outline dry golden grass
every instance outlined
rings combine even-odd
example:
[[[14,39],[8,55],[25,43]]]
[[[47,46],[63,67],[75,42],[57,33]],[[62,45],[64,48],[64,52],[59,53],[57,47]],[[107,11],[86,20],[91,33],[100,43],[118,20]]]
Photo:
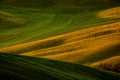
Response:
[[[98,13],[98,17],[103,18],[120,18],[120,7],[115,7],[117,8],[114,8],[102,11]]]
[[[96,62],[89,65],[89,66],[94,67],[100,68],[111,71],[115,72],[120,73],[120,56],[113,56],[115,57],[111,57],[107,59]]]
[[[62,39],[50,38],[48,39],[40,40],[32,42],[30,42],[22,44],[9,47],[7,47],[0,49],[1,52],[12,53],[20,54],[25,52],[29,52],[35,50],[46,48],[53,47],[53,46],[57,46],[63,43],[63,40]]]
[[[101,65],[102,64],[109,64],[110,65],[120,63],[120,56],[116,56],[103,60],[99,61],[91,64],[90,66],[95,67],[97,67]]]
[[[31,56],[35,56],[48,58],[60,60],[72,62],[76,63],[89,64],[95,63],[95,62],[107,59],[115,56],[119,56],[120,54],[120,22],[116,22],[116,23],[100,26],[93,27],[85,29],[80,30],[66,34],[50,38],[36,41],[22,44],[0,49],[0,52],[11,53],[15,53],[23,55]]]

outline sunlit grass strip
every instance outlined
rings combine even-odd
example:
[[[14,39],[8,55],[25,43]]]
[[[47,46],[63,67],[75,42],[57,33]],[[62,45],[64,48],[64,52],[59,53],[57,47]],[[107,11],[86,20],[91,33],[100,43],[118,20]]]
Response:
[[[98,13],[98,17],[103,18],[120,18],[120,7],[116,7],[114,8],[105,10]]]
[[[20,54],[30,56],[35,56],[48,58],[60,60],[67,61],[71,62],[78,63],[88,64],[93,63],[97,61],[103,60],[107,58],[113,57],[114,56],[119,55],[120,37],[120,22],[116,22],[116,23],[100,26],[84,29],[58,36],[53,37],[46,39],[36,41],[22,44],[13,46],[0,49],[1,52],[3,52],[15,54]]]

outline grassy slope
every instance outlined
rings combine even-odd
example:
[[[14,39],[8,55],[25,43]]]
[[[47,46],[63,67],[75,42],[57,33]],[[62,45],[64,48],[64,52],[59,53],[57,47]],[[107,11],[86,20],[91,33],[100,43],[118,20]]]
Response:
[[[74,34],[74,32],[67,35],[62,35],[58,37],[51,37],[51,36],[55,36],[57,35],[66,33],[80,29],[98,25],[107,24],[115,22],[120,21],[120,7],[111,8],[109,7],[117,6],[116,2],[115,5],[110,0],[100,0],[102,1],[96,0],[94,1],[82,0],[81,4],[73,4],[72,0],[71,0],[69,4],[66,0],[65,4],[61,4],[64,2],[59,2],[60,4],[49,5],[49,8],[44,5],[40,3],[36,1],[35,0],[33,5],[30,4],[34,1],[30,0],[29,4],[27,0],[12,0],[6,1],[8,0],[3,0],[3,2],[4,3],[0,2],[1,3],[5,5],[0,6],[0,17],[4,22],[0,23],[0,47],[4,47],[8,46],[36,40],[42,39],[44,40],[27,43],[20,45],[3,49],[0,49],[1,51],[10,53],[14,53],[33,56],[40,56],[48,58],[63,60],[71,62],[87,64],[91,64],[92,63],[96,65],[97,63],[97,65],[102,62],[99,60],[104,60],[103,62],[107,63],[112,60],[113,61],[112,63],[116,62],[120,59],[118,58],[117,58],[119,54],[119,23],[114,25],[113,25],[112,29],[107,27],[106,29],[95,31],[98,29],[94,29],[87,32],[86,30],[81,33],[76,31]],[[20,4],[24,2],[22,1],[27,1],[22,5]],[[21,7],[15,7],[16,5],[19,6],[23,6]],[[15,4],[14,7],[10,6],[14,4]],[[47,38],[50,37],[52,38],[46,39],[42,38]],[[66,1],[68,3],[66,6]],[[24,7],[28,7],[29,8],[24,8]],[[80,57],[80,56],[84,56],[85,57]],[[115,26],[117,27],[113,28]],[[87,34],[90,33],[90,35]],[[102,6],[99,5],[104,5]],[[83,35],[81,36],[78,35]],[[103,45],[100,44],[105,44]],[[115,56],[116,58],[113,57]]]
[[[0,11],[0,27],[1,25],[0,30],[1,30],[15,28],[17,25],[17,27],[22,26],[26,24],[27,24],[27,20],[23,18],[21,18],[17,16],[15,16],[9,13],[3,12],[5,11]]]
[[[107,70],[109,70],[115,72],[120,73],[120,56],[113,56],[115,57],[111,57],[107,59],[96,62],[88,66],[100,68]]]
[[[107,64],[105,65],[109,64],[107,65],[112,65],[120,63],[119,60],[120,62],[120,56],[113,56],[115,57],[111,57],[107,59],[96,62],[90,65],[91,66],[98,67],[102,64]]]
[[[95,62],[110,58],[116,56],[120,55],[119,53],[120,53],[119,49],[120,47],[120,22],[117,22],[112,24],[100,26],[84,29],[73,32],[66,34],[54,37],[53,37],[46,39],[36,41],[23,44],[13,46],[0,49],[1,52],[16,54],[20,54],[30,56],[39,56],[47,58],[55,59],[60,60],[72,62],[76,63],[89,64],[95,63]]]
[[[120,78],[120,74],[109,72],[101,70],[91,68],[76,64],[69,63],[65,62],[51,60],[47,59],[31,57],[21,56],[8,54],[0,53],[0,79],[5,80],[23,80],[41,80],[119,80]]]
[[[80,29],[92,26],[106,24],[118,21],[120,20],[119,18],[102,18],[98,16],[98,13],[102,11],[103,10],[102,6],[101,8],[98,8],[101,3],[101,2],[98,1],[94,3],[95,5],[92,5],[93,4],[92,2],[89,3],[88,0],[87,0],[78,6],[74,5],[72,7],[69,3],[69,6],[61,5],[58,6],[58,4],[57,4],[52,7],[52,6],[49,8],[38,8],[40,9],[32,8],[11,7],[6,7],[5,5],[0,7],[0,10],[11,14],[16,16],[25,18],[28,22],[30,24],[26,24],[28,25],[18,27],[18,26],[12,29],[2,29],[0,32],[0,43],[1,41],[0,47],[4,47],[17,44],[24,43],[30,41],[32,41],[58,35],[63,34]],[[113,6],[107,6],[103,8],[111,7]],[[103,4],[107,5],[108,3],[104,4],[106,3],[102,2]],[[15,3],[14,1],[14,4],[17,4],[17,2]],[[91,3],[91,8],[89,4]],[[7,27],[9,25],[8,23]],[[6,3],[5,1],[4,3]],[[6,24],[5,22],[4,24]],[[11,4],[12,6],[12,3]]]

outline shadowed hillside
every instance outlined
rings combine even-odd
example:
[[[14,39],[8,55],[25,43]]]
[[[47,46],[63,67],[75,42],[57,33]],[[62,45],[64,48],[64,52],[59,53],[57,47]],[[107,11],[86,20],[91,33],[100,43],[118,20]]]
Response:
[[[91,11],[89,12],[94,11],[102,10],[118,6],[120,6],[120,1],[118,0],[5,0],[0,2],[1,6],[16,7],[31,8],[37,9],[45,11],[57,11],[59,13],[69,13],[73,14],[77,13],[86,12]]]
[[[21,55],[29,56],[33,56],[65,61],[75,63],[82,64],[95,67],[99,67],[109,69],[112,71],[116,70],[114,71],[118,72],[119,66],[118,59],[119,61],[120,51],[120,0],[0,0],[0,52],[6,53],[11,54],[19,54],[19,55],[19,57],[15,55],[8,55],[8,56],[17,57],[17,58],[14,58],[19,62],[23,64],[23,62],[19,61],[24,56],[20,56]],[[64,75],[60,75],[56,76],[47,74],[43,72],[45,75],[55,79],[63,77],[65,77],[65,79],[73,77],[72,79],[78,79],[80,75],[74,76],[72,76],[73,73],[70,74],[62,72]],[[28,77],[25,76],[18,73],[12,72],[7,71],[8,68],[6,68],[6,71],[2,69],[0,69],[2,72],[6,74],[6,72],[10,73],[11,76],[7,75],[9,77],[13,76],[12,75],[16,75],[21,78],[31,79],[29,74],[25,73]],[[30,61],[29,60],[30,64],[26,64],[31,66],[30,71],[33,67],[35,70],[36,73],[35,73],[33,77],[37,77],[39,76],[35,74],[42,74],[36,71],[38,68],[37,69],[32,66]],[[21,69],[20,67],[16,67],[15,72],[17,69]],[[6,57],[7,57],[6,55],[1,54],[1,55]],[[86,80],[90,80],[88,77]],[[31,58],[29,57],[24,57],[26,58]],[[22,65],[21,67],[26,67]],[[43,79],[47,79],[45,78],[43,77]],[[26,69],[27,71],[27,66]]]
[[[2,53],[0,53],[0,79],[5,80],[119,80],[120,78],[120,74],[110,72],[96,69],[91,68],[76,64],[69,63],[65,62],[52,60],[41,58],[30,57],[14,55]]]
[[[42,8],[51,7],[57,6],[55,7],[64,6],[80,6],[81,8],[85,7],[84,8],[86,7],[87,10],[88,7],[92,10],[104,8],[111,7],[112,4],[112,7],[115,6],[119,5],[120,1],[118,0],[2,0],[1,3],[1,4],[6,5],[15,6],[30,7],[37,8],[44,7]]]

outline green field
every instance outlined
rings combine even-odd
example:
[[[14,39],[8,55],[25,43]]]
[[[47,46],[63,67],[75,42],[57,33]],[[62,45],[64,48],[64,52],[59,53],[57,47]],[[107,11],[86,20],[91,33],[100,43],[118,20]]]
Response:
[[[120,45],[120,0],[0,0],[0,80],[120,80],[120,61],[119,63],[120,57],[119,51]],[[102,70],[97,68],[109,70],[109,71]],[[53,58],[55,60],[49,60]],[[90,68],[95,66],[96,68]],[[113,73],[117,71],[119,73]]]
[[[5,16],[3,20],[4,20],[4,22],[1,22],[0,33],[0,47],[4,47],[13,45],[37,40],[54,36],[67,33],[73,31],[93,26],[105,24],[112,23],[120,20],[119,18],[100,18],[96,15],[100,12],[103,11],[103,5],[101,8],[100,5],[101,4],[103,3],[98,1],[98,3],[97,4],[92,6],[92,9],[90,6],[94,3],[92,3],[89,5],[86,0],[86,3],[80,4],[79,6],[73,5],[74,6],[66,5],[67,6],[59,4],[59,7],[57,3],[56,4],[56,5],[45,8],[33,8],[15,7],[10,7],[5,5],[1,5],[0,10],[2,12],[4,12],[1,16]],[[9,22],[7,21],[10,17],[10,20],[15,20],[14,22],[10,21]],[[110,9],[108,8],[112,6],[108,6],[110,5],[106,6],[106,9]],[[10,15],[6,17],[6,16],[8,13]],[[16,2],[13,0],[14,4]],[[12,5],[12,4],[13,3],[9,4]],[[3,27],[6,26],[8,27]],[[16,3],[17,5],[17,2]],[[27,3],[26,4],[27,6]],[[13,16],[10,16],[11,15]],[[19,19],[21,20],[18,20]]]
[[[96,69],[91,68],[76,64],[69,63],[65,62],[52,60],[41,58],[30,57],[14,55],[2,53],[0,53],[0,79],[5,80],[119,80],[120,78],[120,74],[110,72],[102,70]]]

